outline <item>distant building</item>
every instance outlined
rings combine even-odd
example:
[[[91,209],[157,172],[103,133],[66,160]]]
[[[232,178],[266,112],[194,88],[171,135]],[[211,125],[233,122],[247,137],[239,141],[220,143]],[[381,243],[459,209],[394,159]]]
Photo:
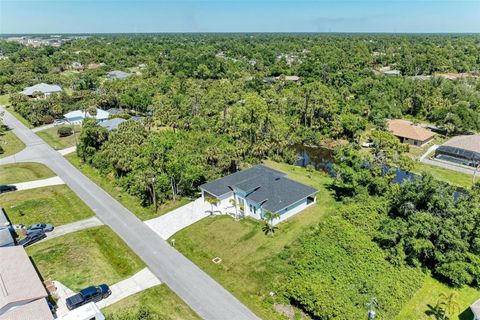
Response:
[[[112,118],[99,123],[100,126],[105,128],[109,131],[116,130],[120,124],[127,121],[128,120],[126,120],[122,118]]]
[[[456,73],[450,72],[452,73],[442,73],[436,74],[436,76],[449,80],[455,80],[467,78],[471,77],[473,78],[477,78],[479,77],[470,73]]]
[[[121,109],[117,108],[111,108],[107,110],[106,110],[109,114],[114,115],[124,115],[127,113]]]
[[[58,93],[62,91],[62,88],[58,85],[53,85],[42,83],[29,87],[27,87],[20,93],[22,94],[31,97],[33,97],[34,93],[39,92],[43,95],[40,97],[45,97],[51,94]]]
[[[126,79],[134,73],[129,73],[121,71],[116,70],[107,73],[107,78],[111,80],[116,80],[114,79],[120,80],[124,80]]]
[[[433,132],[418,125],[416,125],[409,121],[405,120],[398,119],[388,120],[388,130],[394,135],[400,139],[401,143],[409,144],[416,146],[423,146],[432,140],[436,134]]]
[[[279,76],[274,78],[277,80],[282,81],[287,81],[298,82],[300,81],[300,77],[298,76]]]
[[[91,70],[99,68],[105,66],[105,63],[98,63],[100,64],[95,63],[91,63],[87,65],[87,69]]]
[[[388,70],[383,72],[383,74],[386,76],[399,76],[401,75],[401,71],[399,70]]]
[[[457,136],[450,139],[436,149],[435,154],[435,158],[441,160],[447,161],[459,164],[475,167],[480,164],[480,134],[475,134],[473,135],[467,135]]]
[[[83,71],[84,68],[83,65],[79,62],[76,61],[72,63],[71,66],[72,69],[78,71]]]
[[[52,320],[53,316],[50,310],[46,299],[48,295],[44,286],[29,258],[22,246],[0,248],[0,319],[5,320]]]
[[[411,79],[414,80],[427,81],[432,79],[432,76],[430,75],[415,75],[417,76],[412,76]]]
[[[68,113],[64,115],[64,117],[69,123],[74,124],[81,124],[85,118],[93,118],[97,120],[98,122],[102,122],[109,119],[110,114],[106,111],[97,108],[96,110],[96,114],[95,115],[91,115],[88,111],[80,110],[76,110]]]

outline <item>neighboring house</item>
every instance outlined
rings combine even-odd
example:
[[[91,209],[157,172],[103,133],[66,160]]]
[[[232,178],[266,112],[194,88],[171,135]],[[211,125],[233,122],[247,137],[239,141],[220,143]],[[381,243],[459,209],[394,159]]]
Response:
[[[134,73],[129,73],[121,71],[115,70],[117,71],[112,71],[107,73],[107,78],[111,80],[118,79],[118,80],[122,80],[126,79]]]
[[[3,208],[0,208],[0,247],[8,247],[15,246],[14,233],[13,227],[6,214]]]
[[[473,315],[473,318],[470,319],[475,320],[480,320],[480,299],[478,300],[470,306],[470,309]]]
[[[388,120],[388,130],[394,135],[398,137],[402,143],[409,144],[415,146],[423,146],[432,140],[436,134],[433,132],[418,125],[416,125],[409,121],[400,119]]]
[[[22,245],[13,247],[0,248],[0,320],[51,320],[53,317],[46,299],[48,295],[44,286]]]
[[[472,74],[467,72],[468,73],[455,73],[451,72],[449,73],[442,73],[436,74],[436,76],[449,80],[455,80],[467,78],[471,77],[474,78],[478,78],[478,76]]]
[[[45,97],[51,94],[58,93],[62,91],[62,88],[58,85],[53,85],[42,83],[29,87],[27,87],[20,93],[22,94],[31,97],[33,97],[34,93],[39,92]]]
[[[128,120],[126,120],[122,118],[112,118],[99,123],[100,126],[105,128],[109,131],[111,131],[117,129],[120,124],[127,121]]]
[[[387,70],[382,73],[386,76],[399,76],[401,75],[401,71],[399,70]]]
[[[114,115],[123,115],[127,114],[126,112],[121,109],[117,108],[111,108],[107,110],[106,110],[109,114]]]
[[[212,198],[216,198],[219,202],[213,209],[221,212],[237,216],[250,217],[257,219],[262,219],[266,210],[279,214],[280,218],[274,221],[275,224],[292,216],[315,203],[318,190],[287,178],[285,173],[269,168],[263,165],[258,165],[199,186],[201,188],[203,199]]]
[[[417,76],[412,76],[411,79],[414,80],[427,81],[432,79],[432,76],[430,75],[415,75]]]
[[[300,77],[298,76],[279,76],[274,78],[277,80],[283,81],[300,82]]]
[[[79,71],[83,71],[84,67],[83,66],[80,62],[74,62],[71,64],[71,68],[74,70]]]
[[[442,160],[464,165],[475,167],[480,163],[480,134],[475,134],[473,135],[469,135],[457,136],[450,139],[436,149],[435,154],[436,159]]]
[[[95,115],[91,115],[88,111],[80,110],[76,110],[68,113],[64,115],[64,117],[69,123],[74,124],[81,124],[85,118],[93,118],[97,120],[98,122],[102,122],[109,119],[109,113],[106,111],[97,108],[96,110],[96,114]]]
[[[91,63],[87,65],[87,69],[91,70],[99,68],[106,65],[104,64],[106,63],[98,63],[100,64],[95,63]]]

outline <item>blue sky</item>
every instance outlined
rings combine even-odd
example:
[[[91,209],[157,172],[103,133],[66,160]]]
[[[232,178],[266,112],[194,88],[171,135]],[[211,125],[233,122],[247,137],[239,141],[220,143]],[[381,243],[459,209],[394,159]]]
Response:
[[[415,1],[401,0],[306,1],[302,0],[279,0],[275,1],[261,0],[228,0],[218,1],[204,0],[178,1],[151,0],[147,1],[107,0],[88,1],[84,0],[29,1],[23,0],[0,0],[0,33],[105,33],[128,32],[480,32],[480,0],[419,0]]]

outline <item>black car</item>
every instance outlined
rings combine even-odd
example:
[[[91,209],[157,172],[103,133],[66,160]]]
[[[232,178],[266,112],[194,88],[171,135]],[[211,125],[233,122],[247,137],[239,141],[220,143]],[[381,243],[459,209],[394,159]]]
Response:
[[[0,185],[0,194],[8,192],[15,191],[17,190],[17,187],[13,185]]]
[[[72,310],[88,303],[93,302],[98,302],[108,297],[111,293],[109,286],[104,284],[97,286],[91,286],[82,290],[77,294],[73,296],[66,299],[66,305],[69,310]]]
[[[46,236],[45,232],[41,231],[36,231],[38,232],[34,232],[27,235],[27,237],[19,241],[18,244],[24,246],[22,247],[26,247],[35,243],[45,238],[46,238]]]

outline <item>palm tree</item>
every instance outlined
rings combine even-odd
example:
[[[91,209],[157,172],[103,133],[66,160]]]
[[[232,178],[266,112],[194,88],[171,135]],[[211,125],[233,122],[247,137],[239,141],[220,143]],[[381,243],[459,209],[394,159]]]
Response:
[[[211,204],[211,213],[212,217],[214,213],[214,206],[216,207],[220,201],[217,198],[213,197],[205,197],[205,200]]]
[[[239,215],[238,217],[238,204],[235,198],[233,198],[229,200],[230,203],[233,207],[234,205],[235,211],[235,219],[238,219]]]
[[[447,319],[453,318],[454,317],[458,314],[460,310],[460,306],[457,300],[457,292],[453,292],[448,295],[444,293],[440,293],[437,303],[442,310],[444,310],[444,313]]]
[[[273,211],[266,210],[264,214],[263,213],[263,218],[265,221],[265,225],[262,229],[266,235],[273,235],[276,229],[278,229],[278,227],[274,226],[273,223],[274,220],[280,218],[280,215],[277,213],[271,212]]]

